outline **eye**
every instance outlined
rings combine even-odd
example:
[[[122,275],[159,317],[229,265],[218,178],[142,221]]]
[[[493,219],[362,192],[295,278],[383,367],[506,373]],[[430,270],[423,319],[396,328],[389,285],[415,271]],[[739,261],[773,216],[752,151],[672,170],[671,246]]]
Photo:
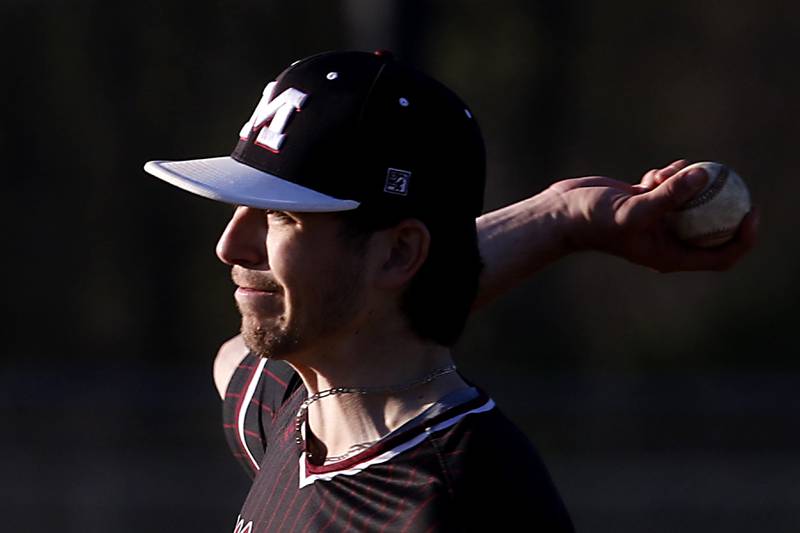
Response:
[[[281,211],[271,210],[267,209],[266,212],[268,218],[276,220],[282,222],[286,222],[288,223],[295,222],[295,219],[291,217],[288,213]]]

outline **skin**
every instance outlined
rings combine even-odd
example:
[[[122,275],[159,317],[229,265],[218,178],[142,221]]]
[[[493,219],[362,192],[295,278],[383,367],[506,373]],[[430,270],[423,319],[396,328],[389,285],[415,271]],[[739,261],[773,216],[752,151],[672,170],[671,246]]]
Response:
[[[720,247],[709,249],[691,247],[675,238],[664,225],[665,215],[685,203],[702,189],[708,177],[704,172],[679,174],[690,163],[682,158],[662,168],[653,169],[644,174],[639,183],[633,185],[601,176],[580,177],[557,182],[541,193],[522,201],[478,217],[479,245],[485,264],[475,308],[479,308],[514,287],[541,268],[569,254],[587,250],[605,252],[662,273],[682,271],[722,271],[730,269],[756,245],[759,219],[759,211],[755,208],[744,218],[734,239]]]
[[[236,299],[243,314],[243,333],[222,345],[214,364],[215,381],[221,398],[236,367],[250,348],[288,361],[299,373],[310,393],[336,386],[389,386],[408,382],[452,361],[449,349],[420,341],[407,329],[396,306],[400,293],[425,259],[429,240],[424,224],[411,220],[374,235],[362,258],[341,247],[331,215],[290,213],[291,223],[259,210],[239,207],[216,247],[221,260],[233,266],[234,280],[247,284],[275,282],[277,295]],[[664,225],[664,216],[701,191],[707,179],[704,171],[679,174],[689,161],[679,160],[665,167],[650,170],[634,185],[597,175],[558,181],[539,194],[477,218],[479,245],[485,264],[475,308],[485,305],[545,266],[566,255],[588,249],[609,253],[660,272],[729,269],[755,245],[759,214],[754,210],[744,219],[734,240],[716,249],[691,248],[674,237]],[[425,387],[397,397],[344,396],[317,402],[309,409],[309,423],[321,446],[332,456],[347,452],[351,446],[380,438],[448,392],[466,386],[457,375],[448,375]],[[269,331],[284,340],[268,342],[262,332]],[[346,286],[346,294],[337,293],[336,286]]]
[[[450,349],[418,338],[408,327],[399,309],[400,296],[427,256],[430,237],[424,224],[412,219],[372,235],[362,250],[354,248],[341,235],[340,221],[330,213],[285,213],[238,207],[216,247],[219,258],[232,267],[233,279],[238,286],[235,297],[241,313],[244,344],[259,355],[286,360],[299,374],[310,394],[337,386],[366,387],[391,387],[416,381],[435,369],[453,364]],[[326,455],[341,456],[360,443],[371,442],[392,431],[451,391],[467,386],[455,372],[403,393],[337,396],[312,404],[308,412],[314,445]]]
[[[337,228],[331,215],[276,212],[240,207],[236,211],[219,242],[217,255],[232,267],[232,279],[238,287],[235,298],[243,320],[242,329],[245,343],[262,356],[282,359],[290,357],[297,362],[315,359],[308,350],[327,351],[341,338],[355,335],[364,319],[357,315],[371,312],[362,289],[364,273],[360,256],[350,253],[338,241]]]

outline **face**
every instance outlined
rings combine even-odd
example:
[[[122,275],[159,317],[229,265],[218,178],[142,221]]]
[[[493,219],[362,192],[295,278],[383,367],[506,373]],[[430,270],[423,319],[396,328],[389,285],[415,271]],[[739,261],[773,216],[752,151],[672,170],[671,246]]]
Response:
[[[339,235],[340,225],[334,215],[326,213],[290,213],[238,207],[217,246],[217,253],[222,261],[232,266],[232,276],[237,288],[235,298],[242,317],[242,331],[245,342],[250,349],[262,356],[284,359],[299,358],[354,330],[365,311],[365,297],[363,256]]]

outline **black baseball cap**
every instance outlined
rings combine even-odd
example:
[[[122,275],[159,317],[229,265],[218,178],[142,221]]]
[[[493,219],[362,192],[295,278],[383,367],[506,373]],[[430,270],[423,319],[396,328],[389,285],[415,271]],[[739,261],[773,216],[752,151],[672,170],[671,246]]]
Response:
[[[470,110],[453,91],[421,72],[396,59],[388,52],[337,51],[318,54],[292,64],[267,86],[253,115],[243,126],[231,156],[183,161],[149,161],[144,168],[148,173],[195,194],[223,202],[257,208],[301,212],[326,212],[354,210],[360,206],[397,211],[411,215],[439,213],[443,218],[472,220],[482,212],[485,181],[485,150],[481,132]]]

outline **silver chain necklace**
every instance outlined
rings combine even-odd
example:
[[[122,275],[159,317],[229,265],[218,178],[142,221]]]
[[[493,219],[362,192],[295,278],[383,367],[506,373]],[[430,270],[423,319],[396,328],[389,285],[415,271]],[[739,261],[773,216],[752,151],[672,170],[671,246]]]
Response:
[[[296,415],[295,422],[295,431],[296,443],[300,451],[305,451],[308,459],[312,458],[311,452],[305,449],[305,442],[302,437],[301,428],[302,424],[308,420],[308,409],[311,404],[329,396],[344,394],[356,394],[360,395],[373,394],[390,394],[402,392],[427,384],[445,375],[456,371],[456,366],[452,364],[445,367],[441,367],[434,370],[429,373],[422,378],[399,386],[383,387],[366,387],[362,388],[352,387],[335,387],[318,392],[310,396],[305,400],[301,404]]]

